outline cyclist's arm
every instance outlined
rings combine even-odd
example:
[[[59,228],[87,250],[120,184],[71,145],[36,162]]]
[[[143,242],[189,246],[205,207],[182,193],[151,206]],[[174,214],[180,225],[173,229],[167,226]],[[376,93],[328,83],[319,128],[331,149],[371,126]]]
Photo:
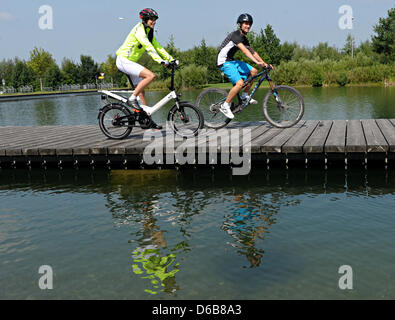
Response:
[[[268,66],[269,64],[268,64],[261,58],[257,52],[250,47],[248,47],[248,49],[257,60],[261,62],[266,66]],[[273,70],[274,69],[272,65],[270,64],[270,66]]]
[[[257,60],[266,64],[262,58],[261,58],[257,52],[250,47],[248,47],[248,48],[252,54]]]
[[[165,60],[170,61],[174,60],[174,59],[160,44],[156,39],[157,38],[153,37],[152,43],[158,54]]]
[[[258,59],[252,53],[243,43],[239,43],[238,45],[237,43],[238,48],[252,61],[262,67],[265,65],[266,65],[263,61],[262,59]],[[260,58],[259,55],[257,56]],[[255,53],[256,55],[256,52]]]
[[[139,28],[136,33],[135,35],[137,39],[151,57],[153,60],[160,64],[161,63],[165,60],[158,53],[153,45],[149,40],[146,34],[145,33],[144,28]]]

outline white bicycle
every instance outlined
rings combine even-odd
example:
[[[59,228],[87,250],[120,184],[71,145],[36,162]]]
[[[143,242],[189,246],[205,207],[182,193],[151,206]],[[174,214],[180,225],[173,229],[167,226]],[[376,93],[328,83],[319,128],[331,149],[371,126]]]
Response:
[[[141,105],[142,110],[137,110],[127,106],[127,99],[116,93],[130,93],[134,91],[113,91],[103,90],[99,91],[102,95],[103,100],[110,98],[117,100],[117,102],[110,103],[100,108],[98,116],[100,129],[108,138],[115,139],[123,139],[129,136],[134,127],[140,127],[143,129],[150,129],[153,123],[151,116],[171,100],[175,100],[175,105],[170,109],[167,119],[173,131],[177,134],[183,137],[192,137],[197,135],[204,125],[204,120],[202,112],[191,103],[179,100],[180,94],[177,94],[174,84],[175,69],[180,65],[177,60],[170,63],[169,68],[171,68],[171,80],[170,93],[152,107]]]

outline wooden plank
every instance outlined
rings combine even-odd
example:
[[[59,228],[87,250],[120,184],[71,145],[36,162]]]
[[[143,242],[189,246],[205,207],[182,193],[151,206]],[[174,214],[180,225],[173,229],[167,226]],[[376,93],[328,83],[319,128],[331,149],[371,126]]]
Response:
[[[52,127],[45,128],[37,127],[29,127],[28,130],[21,130],[23,129],[14,132],[13,135],[8,137],[8,139],[4,140],[1,147],[2,148],[9,146],[21,145],[28,140],[37,139],[41,139],[49,134],[53,133],[56,129]]]
[[[282,151],[282,146],[293,136],[300,130],[302,129],[305,124],[306,121],[300,121],[299,123],[294,126],[290,128],[281,129],[280,133],[276,135],[271,139],[264,143],[261,147],[261,152],[270,152],[281,153]]]
[[[367,147],[367,152],[387,152],[389,148],[388,144],[379,128],[376,123],[374,119],[369,119],[367,120],[361,120],[362,124],[362,127],[365,135]]]
[[[24,136],[19,136],[20,140],[12,140],[5,146],[1,149],[5,150],[5,155],[10,156],[19,156],[24,154],[23,149],[27,146],[34,145],[41,141],[47,139],[49,134],[52,134],[56,128],[49,128],[44,132],[40,132],[39,127],[34,127],[28,135]]]
[[[344,153],[345,151],[346,136],[347,124],[346,120],[334,120],[327,139],[325,143],[325,145],[324,149],[326,153]]]
[[[303,147],[306,142],[316,128],[318,126],[319,122],[318,120],[308,120],[302,128],[294,135],[283,145],[282,150],[283,153],[302,153],[303,151]]]
[[[307,154],[308,153],[323,153],[324,151],[324,147],[330,131],[333,124],[333,120],[323,120],[325,121],[320,121],[318,125],[313,132],[306,142],[303,146],[303,152]]]
[[[254,153],[261,153],[262,151],[261,149],[263,144],[264,144],[272,139],[283,131],[283,129],[272,127],[269,128],[269,129],[264,132],[259,136],[252,141],[251,152]]]
[[[40,143],[35,144],[26,146],[23,147],[23,153],[26,155],[56,155],[57,149],[64,144],[67,144],[79,142],[89,138],[90,137],[96,135],[96,128],[89,127],[76,128],[71,130],[70,128],[65,128],[64,127],[62,131],[58,130],[56,136],[51,137],[46,139]],[[71,155],[69,152],[67,155]]]
[[[389,120],[385,119],[377,119],[376,122],[381,131],[389,146],[389,152],[395,152],[395,127],[393,123]]]
[[[347,123],[346,147],[346,152],[366,152],[367,148],[366,146],[366,142],[361,122],[360,120],[349,120]]]

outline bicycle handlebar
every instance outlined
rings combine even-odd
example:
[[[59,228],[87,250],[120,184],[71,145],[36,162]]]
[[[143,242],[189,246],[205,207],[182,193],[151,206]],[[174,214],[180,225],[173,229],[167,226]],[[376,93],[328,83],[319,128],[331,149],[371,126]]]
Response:
[[[273,70],[273,68],[269,65],[266,66],[265,67],[264,65],[263,70],[268,71]]]

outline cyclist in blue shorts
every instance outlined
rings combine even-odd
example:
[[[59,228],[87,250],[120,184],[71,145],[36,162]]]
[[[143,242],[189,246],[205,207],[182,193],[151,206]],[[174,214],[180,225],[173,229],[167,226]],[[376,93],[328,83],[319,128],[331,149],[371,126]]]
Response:
[[[246,36],[250,30],[253,23],[253,19],[251,15],[244,13],[239,16],[237,22],[239,29],[229,34],[223,42],[217,57],[217,65],[226,76],[227,76],[234,86],[230,91],[224,104],[221,106],[220,111],[228,118],[233,119],[234,116],[230,108],[233,99],[241,89],[244,84],[244,80],[251,76],[255,76],[258,72],[257,69],[242,61],[234,60],[234,55],[239,49],[253,62],[262,68],[268,65],[268,64],[264,62],[257,52],[252,49]],[[249,99],[248,93],[253,83],[250,83],[245,89],[242,95],[242,99]],[[257,104],[257,100],[251,99],[250,104]]]

